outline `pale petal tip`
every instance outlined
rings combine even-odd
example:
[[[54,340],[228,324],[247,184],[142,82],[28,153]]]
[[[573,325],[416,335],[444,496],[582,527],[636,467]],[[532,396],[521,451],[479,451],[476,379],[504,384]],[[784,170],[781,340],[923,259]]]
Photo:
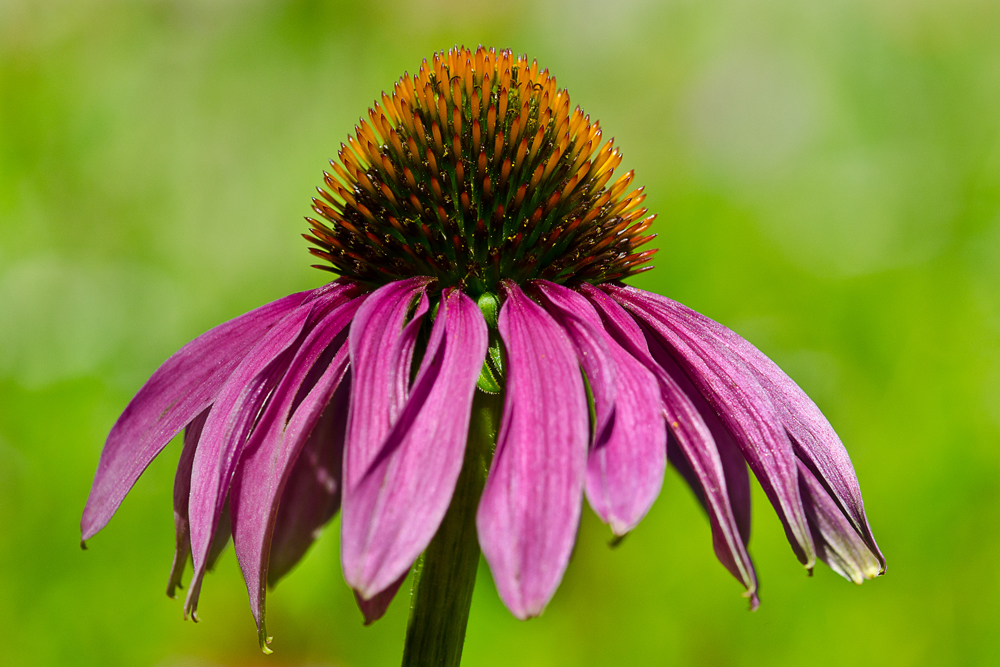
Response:
[[[510,600],[501,594],[501,598],[507,608],[516,619],[520,621],[525,621],[542,616],[546,608],[552,597],[551,595],[545,598],[530,600],[525,600],[520,591],[513,594],[518,595],[519,600]]]
[[[873,580],[883,575],[885,571],[885,566],[878,563],[869,563],[861,566],[860,576],[854,577],[854,582],[860,586],[865,580]]]
[[[642,517],[637,520],[625,520],[618,518],[611,518],[608,524],[614,536],[614,540],[615,544],[612,546],[617,546],[631,531],[635,529]]]
[[[884,564],[874,565],[865,568],[864,574],[866,579],[872,580],[876,578],[885,574],[886,568]]]
[[[520,621],[526,621],[541,616],[544,610],[544,605],[539,606],[514,610],[508,607],[515,618]]]
[[[262,620],[258,633],[259,646],[262,652],[267,655],[273,654],[273,651],[269,645],[273,640],[273,636],[267,634],[265,625]]]
[[[546,600],[530,605],[525,611],[526,615],[524,620],[526,620],[542,616],[546,608],[549,601],[547,598]]]

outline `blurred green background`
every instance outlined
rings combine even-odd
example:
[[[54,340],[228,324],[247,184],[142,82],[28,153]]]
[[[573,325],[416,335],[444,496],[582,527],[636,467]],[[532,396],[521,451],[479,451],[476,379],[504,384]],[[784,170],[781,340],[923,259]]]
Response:
[[[167,355],[204,330],[266,301],[323,283],[298,235],[321,170],[376,95],[434,51],[459,43],[504,46],[537,58],[620,145],[658,213],[658,267],[635,283],[671,296],[736,329],[780,363],[817,401],[847,443],[863,486],[869,516],[889,564],[887,576],[858,588],[821,566],[807,578],[758,488],[752,549],[762,582],[762,607],[749,614],[738,585],[713,558],[708,521],[673,471],[649,517],[618,549],[607,548],[609,533],[587,509],[566,579],[542,619],[516,622],[499,602],[487,569],[481,566],[465,652],[466,665],[1000,665],[1000,448],[1000,4],[992,0],[775,1],[473,2],[358,3],[197,1],[2,0],[0,14],[0,620],[4,665],[398,665],[407,609],[404,593],[381,622],[365,629],[340,572],[336,523],[267,601],[275,656],[260,655],[242,581],[230,549],[202,591],[201,624],[182,621],[181,604],[164,596],[173,545],[171,494],[176,442],[151,466],[107,529],[80,551],[78,522],[104,437],[132,394]]]

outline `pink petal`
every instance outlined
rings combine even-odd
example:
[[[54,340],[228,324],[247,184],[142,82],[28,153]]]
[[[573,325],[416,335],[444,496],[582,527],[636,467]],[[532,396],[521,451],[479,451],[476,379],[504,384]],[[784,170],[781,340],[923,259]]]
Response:
[[[197,601],[200,595],[201,588],[204,578],[204,573],[213,571],[217,561],[227,546],[231,535],[231,525],[229,504],[227,500],[219,517],[215,531],[211,541],[204,570],[200,576],[194,576],[191,581],[189,590],[186,599]],[[196,608],[185,603],[184,619],[191,618],[195,623],[199,620]]]
[[[623,535],[636,526],[649,510],[661,490],[666,462],[666,430],[655,376],[625,350],[605,331],[599,315],[587,299],[573,290],[545,281],[535,281],[536,288],[543,296],[543,305],[568,334],[575,347],[578,359],[588,378],[594,399],[596,418],[596,441],[588,457],[586,491],[591,506],[601,519],[610,525],[615,535]]]
[[[774,404],[752,370],[727,347],[709,340],[692,327],[690,320],[678,317],[676,312],[664,306],[657,296],[629,287],[603,286],[610,295],[632,312],[696,386],[713,407],[741,448],[743,454],[781,518],[791,545],[802,563],[809,569],[815,564],[815,547],[804,511],[798,484],[797,460],[787,435],[777,416]]]
[[[800,387],[771,360],[750,343],[728,328],[678,302],[656,295],[650,296],[675,314],[677,319],[687,323],[688,328],[711,344],[727,347],[749,366],[771,398],[781,422],[791,438],[797,457],[805,462],[818,480],[824,485],[853,527],[877,557],[884,572],[885,561],[876,544],[864,510],[860,487],[848,453],[827,419]]]
[[[693,487],[700,490],[699,496],[706,508],[711,522],[715,552],[720,561],[747,589],[745,595],[750,598],[752,609],[757,607],[757,581],[752,562],[746,550],[749,522],[744,531],[736,515],[744,510],[738,503],[735,513],[727,480],[727,469],[717,444],[699,409],[674,378],[652,358],[644,335],[636,323],[622,307],[601,290],[583,285],[582,290],[596,307],[601,315],[607,330],[632,356],[644,364],[657,378],[667,422],[683,456],[683,467],[678,466]],[[747,497],[746,512],[750,508]]]
[[[415,560],[433,538],[447,510],[462,466],[475,386],[486,355],[488,333],[485,321],[476,304],[459,290],[447,289],[443,294],[419,371],[403,408],[366,473],[352,485],[346,486],[342,524],[342,556],[345,578],[363,599],[371,599],[407,573]]]
[[[549,314],[526,296],[512,281],[502,282],[506,298],[499,317],[499,330],[507,351],[506,397],[498,444],[477,513],[477,529],[484,556],[490,565],[500,598],[518,619],[540,615],[560,583],[574,544],[580,514],[589,436],[587,399],[575,352],[565,332]]]
[[[799,461],[800,480],[805,508],[816,543],[818,556],[840,575],[858,584],[882,574],[884,566],[879,554],[873,553],[834,500],[805,463]]]
[[[407,396],[410,369],[416,337],[429,306],[425,291],[430,278],[418,277],[388,284],[371,293],[356,315],[350,329],[349,340],[352,375],[352,393],[348,421],[344,465],[345,491],[356,485],[365,475],[399,414]]]
[[[230,493],[235,548],[247,585],[253,611],[263,640],[267,636],[262,625],[271,537],[278,506],[290,472],[307,438],[346,372],[348,360],[346,329],[365,297],[359,296],[334,307],[316,323],[300,345],[269,400],[242,452],[241,460],[232,478]],[[294,402],[302,393],[306,396],[291,416]]]
[[[324,410],[306,439],[285,484],[277,509],[266,572],[268,587],[274,587],[301,559],[317,537],[320,530],[333,518],[341,506],[343,447],[350,392],[350,375],[348,370],[336,393]],[[296,423],[303,420],[292,418]]]
[[[199,582],[206,568],[211,539],[228,496],[231,479],[241,457],[245,445],[253,432],[256,421],[281,380],[312,325],[330,309],[350,300],[357,288],[353,287],[349,290],[323,296],[296,309],[266,334],[226,382],[210,412],[194,457],[189,510],[195,583]],[[185,604],[187,612],[192,613],[196,607],[198,586],[192,585]]]
[[[170,575],[167,591],[168,596],[172,598],[176,597],[176,589],[182,586],[181,579],[190,551],[190,538],[188,512],[188,504],[192,466],[195,450],[208,414],[207,410],[197,416],[185,429],[183,445],[176,472],[173,498],[174,506],[175,536],[175,553]]]
[[[112,428],[102,452],[91,491],[83,515],[81,526],[83,540],[89,539],[105,526],[137,479],[168,442],[200,413],[212,404],[226,380],[264,334],[296,308],[320,292],[341,289],[338,283],[315,290],[293,294],[256,309],[216,327],[188,343],[166,361],[140,389]]]

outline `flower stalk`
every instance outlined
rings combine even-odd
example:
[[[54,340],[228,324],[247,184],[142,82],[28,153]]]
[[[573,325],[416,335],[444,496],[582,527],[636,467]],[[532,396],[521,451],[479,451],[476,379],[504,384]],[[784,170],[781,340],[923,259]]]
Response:
[[[402,662],[403,667],[434,665],[453,667],[460,663],[480,555],[476,526],[476,512],[496,442],[503,400],[502,394],[490,394],[477,390],[475,395],[463,468],[447,513],[440,527],[415,568],[410,611]]]

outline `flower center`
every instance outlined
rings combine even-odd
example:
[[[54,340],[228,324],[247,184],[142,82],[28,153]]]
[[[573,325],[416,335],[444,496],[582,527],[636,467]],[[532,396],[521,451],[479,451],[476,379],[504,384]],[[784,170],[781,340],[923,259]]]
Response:
[[[460,285],[472,295],[496,291],[498,281],[542,278],[563,284],[598,283],[615,280],[652,268],[645,264],[657,250],[636,251],[655,236],[644,234],[656,215],[645,216],[643,187],[629,192],[633,170],[610,182],[622,158],[612,139],[602,144],[602,129],[578,108],[571,112],[569,96],[549,73],[525,57],[481,47],[474,53],[462,47],[433,55],[431,64],[425,60],[415,76],[405,75],[374,105],[339,152],[312,207],[321,219],[309,218],[311,253],[329,263],[317,267],[376,286],[415,275],[435,276],[441,286]]]

